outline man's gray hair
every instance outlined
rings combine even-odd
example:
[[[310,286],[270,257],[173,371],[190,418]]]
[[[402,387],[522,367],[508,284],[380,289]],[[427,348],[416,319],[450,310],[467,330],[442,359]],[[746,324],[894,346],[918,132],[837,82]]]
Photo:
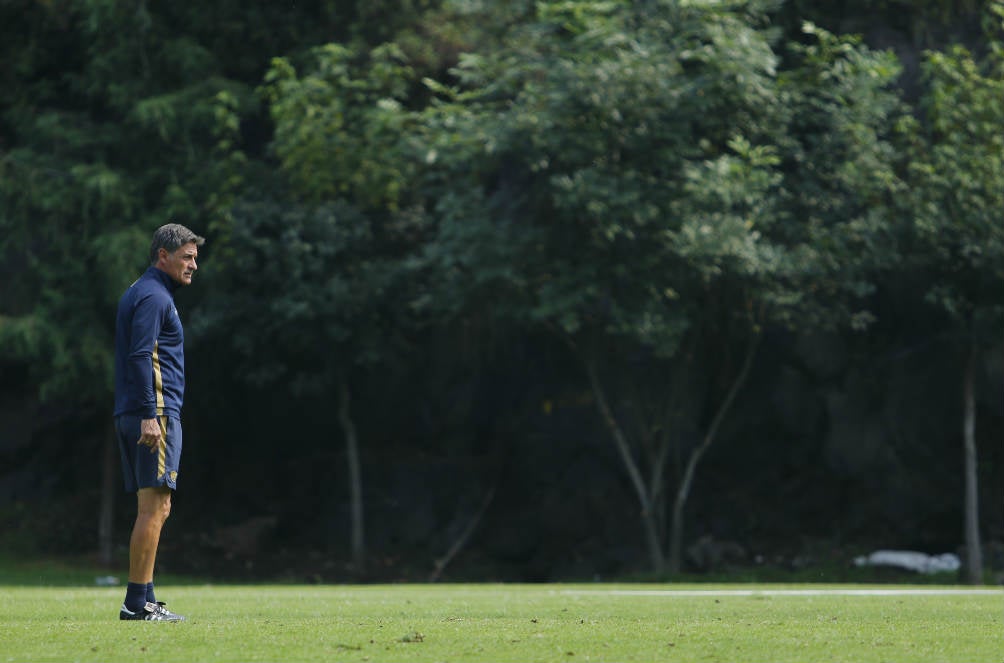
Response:
[[[158,259],[159,249],[163,248],[172,253],[185,244],[193,242],[198,246],[203,246],[205,238],[197,235],[186,227],[175,223],[169,223],[158,228],[153,235],[150,251],[151,264],[155,264]]]

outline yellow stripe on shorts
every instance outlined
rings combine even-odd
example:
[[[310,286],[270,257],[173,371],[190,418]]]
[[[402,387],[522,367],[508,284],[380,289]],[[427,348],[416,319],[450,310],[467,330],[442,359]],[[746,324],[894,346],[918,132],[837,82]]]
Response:
[[[166,457],[167,435],[167,416],[159,416],[158,419],[161,430],[161,441],[158,447],[158,452],[157,478],[162,479],[166,473]]]

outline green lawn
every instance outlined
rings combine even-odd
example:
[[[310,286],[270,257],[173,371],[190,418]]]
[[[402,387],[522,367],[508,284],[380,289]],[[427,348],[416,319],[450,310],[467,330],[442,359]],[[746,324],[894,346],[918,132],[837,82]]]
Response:
[[[234,586],[158,584],[158,597],[189,618],[185,623],[118,622],[117,615],[123,588],[0,586],[0,661],[614,661],[979,661],[1004,663],[1004,592],[998,588],[970,593],[963,588],[943,588],[957,593],[934,593],[931,587],[873,587],[888,594],[861,595],[862,586],[670,585],[522,585]]]

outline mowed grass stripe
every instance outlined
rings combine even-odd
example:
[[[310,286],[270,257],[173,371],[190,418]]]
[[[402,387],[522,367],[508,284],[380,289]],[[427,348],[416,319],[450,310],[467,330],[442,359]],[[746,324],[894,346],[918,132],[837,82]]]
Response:
[[[180,624],[120,622],[116,619],[122,588],[52,588],[0,587],[0,661],[697,661],[1004,661],[1004,593],[992,590],[959,593],[959,587],[933,594],[930,586],[897,595],[860,593],[865,590],[888,592],[891,587],[829,587],[824,591],[804,587],[752,586],[580,585],[208,586],[168,586],[158,587],[158,597],[190,619]]]

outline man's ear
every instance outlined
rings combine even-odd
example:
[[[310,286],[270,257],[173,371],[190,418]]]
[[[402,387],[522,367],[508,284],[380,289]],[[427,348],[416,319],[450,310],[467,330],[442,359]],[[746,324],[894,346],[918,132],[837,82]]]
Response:
[[[162,247],[158,249],[158,265],[162,261],[166,261],[169,256],[168,251]]]

